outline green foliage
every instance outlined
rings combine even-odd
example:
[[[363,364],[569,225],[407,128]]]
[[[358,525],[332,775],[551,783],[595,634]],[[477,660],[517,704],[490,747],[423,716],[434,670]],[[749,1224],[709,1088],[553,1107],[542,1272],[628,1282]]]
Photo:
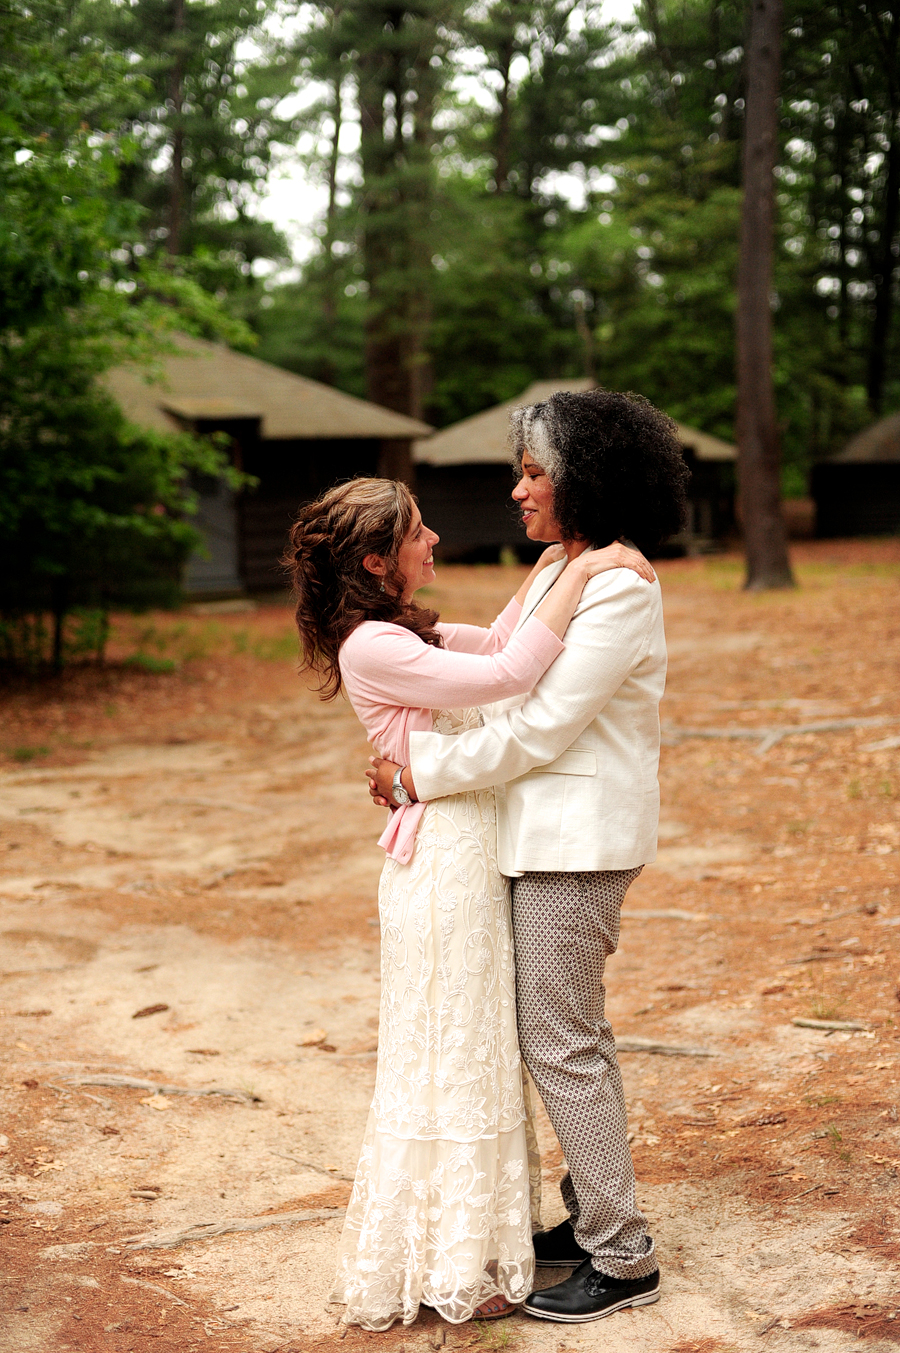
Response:
[[[73,607],[145,606],[177,599],[181,566],[199,538],[184,517],[193,504],[185,483],[186,472],[222,473],[222,457],[215,447],[187,436],[163,436],[129,426],[114,401],[96,387],[94,362],[79,362],[75,335],[40,326],[0,348],[0,608],[7,618],[51,612],[59,623]],[[47,656],[32,622],[19,647],[7,636],[5,661],[35,667]],[[62,660],[62,635],[56,636],[56,662]]]
[[[641,6],[634,25],[610,25],[592,0],[497,0],[444,11],[440,53],[444,67],[427,121],[435,179],[428,192],[427,267],[420,251],[406,273],[421,294],[422,346],[433,373],[424,416],[443,426],[517,392],[536,377],[592,375],[613,387],[640,390],[681,420],[729,440],[735,435],[734,321],[744,82],[744,8],[710,0],[658,0]],[[788,492],[804,492],[810,460],[837,449],[878,410],[900,406],[897,270],[900,253],[900,12],[814,0],[786,0],[775,296],[776,380]],[[330,212],[321,253],[306,265],[302,282],[271,290],[269,312],[253,317],[268,355],[360,393],[373,300],[359,289],[372,278],[363,152],[363,185],[349,204]],[[301,65],[322,80],[347,77],[339,11],[328,8],[296,46]],[[420,219],[421,204],[405,199],[398,179],[389,180],[385,220],[395,234]],[[401,31],[382,28],[368,50],[409,63],[413,49]],[[481,79],[477,98],[460,98],[453,83],[458,69]],[[585,204],[573,206],[560,191],[564,173],[582,180]],[[334,180],[334,137],[320,145],[319,173]],[[324,95],[316,114],[329,127],[335,99]],[[378,18],[379,9],[352,5],[352,14]]]
[[[734,318],[743,104],[745,7],[708,0],[646,0],[632,25],[608,22],[596,0],[422,0],[406,9],[363,0],[306,7],[289,41],[274,39],[272,0],[9,0],[0,17],[0,613],[0,649],[25,666],[103,649],[106,608],[173,598],[182,562],[193,544],[187,473],[221,473],[222,455],[186,437],[158,438],[129,427],[102,390],[102,372],[125,359],[153,364],[174,328],[248,347],[256,330],[260,357],[445,425],[516,394],[535,378],[592,376],[615,388],[638,389],[682,421],[729,439],[734,436]],[[900,406],[898,284],[900,242],[900,11],[835,0],[786,0],[775,288],[775,372],[788,492],[804,492],[809,461],[834,450],[875,414]],[[319,247],[296,281],[264,286],[259,274],[286,260],[286,246],[255,209],[275,156],[303,130],[311,147],[302,169],[328,189]],[[312,81],[318,96],[287,115],[284,96]],[[340,133],[356,117],[361,141],[348,158]]]
[[[79,652],[103,652],[106,612],[111,604],[141,606],[176,598],[182,563],[200,539],[185,519],[195,505],[185,482],[188,471],[223,474],[224,456],[215,446],[188,436],[151,434],[130,425],[97,380],[113,361],[150,358],[163,350],[166,331],[176,327],[247,337],[195,283],[146,263],[128,272],[116,261],[135,226],[135,211],[111,192],[131,147],[109,127],[127,66],[79,31],[78,12],[61,0],[14,1],[3,14],[0,65],[0,191],[5,205],[0,230],[0,290],[4,299],[0,340],[0,663],[34,671]],[[65,619],[76,607],[85,609],[68,628]]]
[[[125,659],[125,665],[145,671],[155,675],[172,673],[176,670],[177,664],[173,659],[160,658],[153,655],[142,653],[137,653]]]
[[[273,634],[251,623],[238,627],[211,620],[201,621],[193,617],[179,617],[171,621],[158,616],[132,623],[133,628],[123,621],[116,636],[117,641],[135,645],[135,651],[125,662],[148,671],[171,671],[185,663],[211,658],[247,655],[266,661],[280,662],[297,660],[297,634],[290,628]]]
[[[443,180],[438,204],[440,232],[435,242],[436,267],[432,284],[433,312],[430,341],[435,376],[427,413],[439,425],[446,425],[520,393],[531,380],[547,371],[580,376],[580,345],[567,302],[566,274],[571,266],[549,231],[535,243],[530,205],[511,194],[474,193],[472,181],[461,177]]]
[[[259,340],[254,354],[261,359],[310,378],[323,381],[360,398],[366,398],[365,349],[366,292],[356,269],[357,259],[343,260],[334,268],[325,256],[317,256],[311,262],[302,281],[277,287],[263,297],[263,304],[251,316]]]
[[[474,51],[468,68],[472,75],[490,71],[496,94],[495,107],[486,109],[480,100],[466,103],[456,130],[456,143],[464,155],[489,162],[493,189],[536,202],[547,192],[541,180],[550,173],[570,171],[573,165],[595,166],[602,156],[597,135],[598,113],[614,29],[602,20],[602,6],[587,0],[574,4],[569,0],[497,0],[484,7],[471,6],[461,18],[461,35]]]
[[[272,225],[257,218],[253,209],[279,145],[294,140],[295,122],[278,114],[278,106],[292,89],[297,66],[289,51],[275,45],[265,26],[272,7],[263,0],[137,0],[125,5],[109,0],[84,0],[80,21],[128,61],[126,78],[118,83],[114,112],[120,133],[127,134],[131,150],[116,184],[120,200],[141,207],[141,230],[130,249],[133,260],[164,253],[191,260],[188,274],[211,292],[235,292],[238,306],[253,286],[253,265],[259,260],[284,263],[289,255],[284,241]]]
[[[13,749],[10,755],[13,760],[20,763],[26,764],[37,757],[49,755],[50,749],[45,746],[20,746]]]

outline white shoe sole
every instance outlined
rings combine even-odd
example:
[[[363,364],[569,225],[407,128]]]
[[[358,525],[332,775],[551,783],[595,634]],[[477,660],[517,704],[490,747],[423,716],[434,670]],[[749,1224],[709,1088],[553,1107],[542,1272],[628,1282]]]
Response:
[[[569,1315],[533,1308],[526,1302],[521,1309],[526,1313],[536,1318],[559,1323],[585,1323],[607,1317],[623,1309],[656,1303],[660,1297],[660,1290],[658,1286],[654,1291],[625,1298],[618,1302],[596,1313],[584,1315]]]
[[[548,1268],[574,1268],[579,1266],[592,1256],[586,1252],[582,1257],[570,1260],[564,1259],[535,1259],[535,1267]]]

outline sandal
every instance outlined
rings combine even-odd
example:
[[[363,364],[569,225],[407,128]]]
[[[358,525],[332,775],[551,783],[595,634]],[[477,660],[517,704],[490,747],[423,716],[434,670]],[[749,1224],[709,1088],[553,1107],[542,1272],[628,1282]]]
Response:
[[[496,1295],[483,1303],[473,1312],[472,1319],[482,1321],[504,1318],[513,1314],[519,1309],[517,1305],[510,1302],[502,1295]]]

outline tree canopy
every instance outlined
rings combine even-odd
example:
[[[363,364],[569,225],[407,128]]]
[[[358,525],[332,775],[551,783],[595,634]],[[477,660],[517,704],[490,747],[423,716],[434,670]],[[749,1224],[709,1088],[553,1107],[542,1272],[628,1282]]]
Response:
[[[182,563],[199,538],[186,519],[192,509],[189,472],[225,473],[222,451],[189,435],[155,435],[130,426],[97,379],[116,360],[149,361],[165,347],[165,333],[182,326],[241,342],[248,336],[200,286],[125,247],[140,239],[141,211],[115,191],[134,146],[118,132],[117,102],[128,75],[127,61],[83,31],[79,13],[61,0],[14,0],[3,12],[0,48],[0,292],[4,301],[0,324],[0,662],[37,667],[64,658],[66,618],[77,608],[92,608],[101,616],[112,603],[141,605],[176,595]]]
[[[599,0],[424,0],[399,5],[357,0],[9,0],[0,17],[0,530],[5,560],[27,561],[28,588],[2,584],[4,615],[43,605],[60,617],[68,607],[150,595],[152,578],[174,585],[190,541],[188,471],[222,472],[222,454],[188,437],[152,439],[129,426],[103,392],[102,371],[124,359],[151,362],[172,326],[247,344],[255,331],[258,356],[443,426],[514,395],[533,379],[587,375],[612,388],[638,390],[681,421],[732,439],[736,398],[734,340],[748,8],[720,0],[640,0],[632,21],[610,20]],[[772,297],[776,399],[788,492],[803,493],[810,462],[900,403],[900,1],[785,0]],[[272,169],[293,157],[297,175],[326,189],[316,247],[298,268],[261,206]]]
[[[593,0],[514,0],[389,10],[352,0],[317,16],[293,43],[302,78],[320,80],[318,172],[332,187],[320,248],[303,267],[302,280],[269,289],[249,319],[260,336],[260,354],[389,402],[374,372],[373,335],[380,325],[390,330],[394,369],[405,362],[419,373],[415,399],[406,390],[406,409],[444,425],[514,393],[533,377],[589,375],[612,387],[638,389],[684,422],[731,439],[735,412],[734,319],[746,63],[745,9],[717,0],[645,0],[631,24],[609,22]],[[900,250],[900,138],[897,99],[900,6],[845,0],[786,0],[782,63],[774,294],[776,381],[789,491],[802,493],[810,460],[835,449],[859,426],[899,404],[897,288]],[[342,149],[347,120],[361,124],[358,150]],[[390,238],[378,244],[379,221]],[[343,163],[345,190],[335,189]]]

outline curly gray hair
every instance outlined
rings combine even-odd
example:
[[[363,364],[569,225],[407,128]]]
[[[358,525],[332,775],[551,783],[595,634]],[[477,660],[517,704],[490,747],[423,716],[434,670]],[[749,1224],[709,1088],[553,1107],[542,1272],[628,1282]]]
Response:
[[[579,393],[558,391],[543,402],[511,411],[510,450],[517,468],[526,449],[545,472],[553,490],[553,510],[563,540],[584,538],[599,546],[625,536],[646,549],[654,549],[683,526],[686,508],[686,488],[690,476],[673,421],[639,395],[599,388]]]
[[[561,455],[552,433],[551,409],[547,401],[530,406],[521,406],[512,410],[510,416],[509,447],[513,464],[518,468],[525,450],[529,450],[554,484],[564,469]]]

